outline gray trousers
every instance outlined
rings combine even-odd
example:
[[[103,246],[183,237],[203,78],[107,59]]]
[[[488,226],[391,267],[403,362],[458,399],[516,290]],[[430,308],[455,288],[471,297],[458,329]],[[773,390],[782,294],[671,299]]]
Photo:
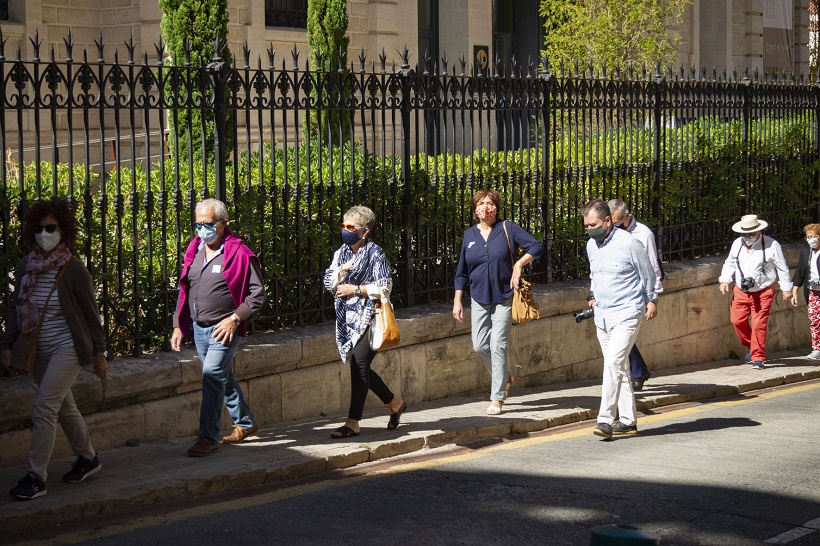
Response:
[[[91,443],[86,424],[74,401],[71,388],[81,369],[74,347],[66,347],[56,351],[48,358],[39,354],[33,371],[38,387],[32,414],[32,440],[29,452],[29,471],[33,472],[45,481],[47,477],[47,468],[55,445],[58,421],[72,448],[74,455],[92,459],[97,455]]]
[[[473,349],[479,357],[491,376],[491,383],[490,400],[495,401],[504,401],[507,396],[506,385],[508,378],[507,362],[508,358],[508,336],[512,321],[511,314],[511,297],[503,302],[489,305],[483,305],[471,299],[471,318]]]

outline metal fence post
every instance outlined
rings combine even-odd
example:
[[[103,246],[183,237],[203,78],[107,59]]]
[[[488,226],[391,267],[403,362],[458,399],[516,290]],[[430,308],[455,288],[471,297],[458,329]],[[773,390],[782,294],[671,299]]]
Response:
[[[814,152],[814,158],[815,162],[820,161],[820,82],[817,82],[814,87],[815,102],[814,109],[814,129],[815,127],[814,143],[815,147]],[[814,176],[815,196],[820,195],[820,169],[816,168],[814,170]],[[813,220],[815,223],[820,221],[820,211],[818,207],[814,207],[814,216]]]
[[[402,127],[401,140],[401,173],[403,188],[403,208],[405,216],[405,229],[403,235],[403,241],[405,268],[404,298],[406,307],[414,307],[414,284],[413,217],[412,177],[410,163],[411,152],[410,148],[411,144],[411,110],[412,102],[410,97],[411,89],[411,80],[415,73],[409,66],[409,50],[405,47],[401,55],[402,63],[398,72],[401,83],[401,123]]]
[[[552,282],[552,240],[550,236],[550,218],[549,213],[551,181],[550,172],[550,157],[549,153],[550,143],[549,133],[551,126],[551,99],[554,80],[554,76],[549,72],[548,60],[545,56],[542,60],[542,68],[537,77],[543,84],[542,93],[543,91],[542,124],[543,128],[541,142],[541,169],[542,195],[541,210],[543,230],[543,243],[546,252],[544,262],[545,274],[545,282]]]
[[[217,39],[214,44],[214,56],[211,63],[207,65],[213,84],[213,96],[212,101],[214,120],[215,198],[225,203],[227,199],[226,179],[227,149],[225,145],[227,141],[226,126],[225,120],[226,116],[225,90],[228,77],[231,67],[221,58],[221,52],[224,45]]]
[[[749,124],[751,117],[751,90],[750,88],[751,80],[746,73],[740,82],[744,85],[743,96],[742,121],[742,142],[746,150],[745,161],[744,159],[745,167],[749,168],[751,164],[751,156],[749,152],[748,145]],[[746,187],[744,188],[745,202],[744,213],[751,210],[750,181],[750,176],[744,176]]]
[[[663,87],[667,80],[660,73],[660,66],[658,63],[656,73],[652,78],[651,83],[653,88],[654,106],[653,165],[652,215],[656,223],[655,233],[658,250],[662,257],[663,244],[662,229],[663,221],[661,207],[661,138],[664,120],[662,114],[662,109]]]

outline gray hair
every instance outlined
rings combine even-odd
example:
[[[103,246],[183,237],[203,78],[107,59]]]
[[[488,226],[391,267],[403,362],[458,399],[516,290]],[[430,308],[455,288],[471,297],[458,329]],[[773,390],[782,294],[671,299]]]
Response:
[[[196,214],[212,211],[217,221],[222,220],[228,220],[228,211],[226,206],[222,201],[212,198],[205,199],[197,203],[195,210]]]
[[[610,199],[607,203],[611,213],[612,214],[619,212],[623,215],[629,214],[629,210],[625,202],[619,199]]]
[[[362,227],[366,227],[371,231],[375,224],[376,216],[374,212],[368,207],[362,205],[358,205],[352,207],[345,212],[343,218],[354,222]]]

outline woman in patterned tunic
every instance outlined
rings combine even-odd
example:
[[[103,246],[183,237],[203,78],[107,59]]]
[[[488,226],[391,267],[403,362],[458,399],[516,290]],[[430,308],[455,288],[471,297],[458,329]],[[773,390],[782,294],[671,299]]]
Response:
[[[381,289],[391,290],[392,282],[389,263],[382,248],[368,239],[375,222],[375,215],[371,209],[363,206],[354,206],[345,213],[341,233],[343,244],[335,253],[331,264],[324,275],[324,285],[335,297],[336,325],[336,342],[343,363],[350,354],[351,388],[351,399],[347,421],[331,434],[331,438],[348,438],[360,435],[359,422],[362,417],[368,390],[372,390],[389,409],[391,415],[386,429],[392,430],[398,427],[402,413],[407,409],[407,405],[400,396],[394,395],[378,374],[370,368],[376,352],[372,350],[370,325],[375,301],[379,301]]]

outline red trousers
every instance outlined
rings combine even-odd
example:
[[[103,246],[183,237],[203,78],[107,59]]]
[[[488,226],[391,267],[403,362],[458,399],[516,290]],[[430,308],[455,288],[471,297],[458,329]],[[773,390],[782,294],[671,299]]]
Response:
[[[749,348],[752,361],[765,361],[765,347],[767,335],[767,328],[770,312],[776,293],[776,283],[763,290],[751,293],[745,293],[735,285],[730,310],[730,320],[742,345]]]

